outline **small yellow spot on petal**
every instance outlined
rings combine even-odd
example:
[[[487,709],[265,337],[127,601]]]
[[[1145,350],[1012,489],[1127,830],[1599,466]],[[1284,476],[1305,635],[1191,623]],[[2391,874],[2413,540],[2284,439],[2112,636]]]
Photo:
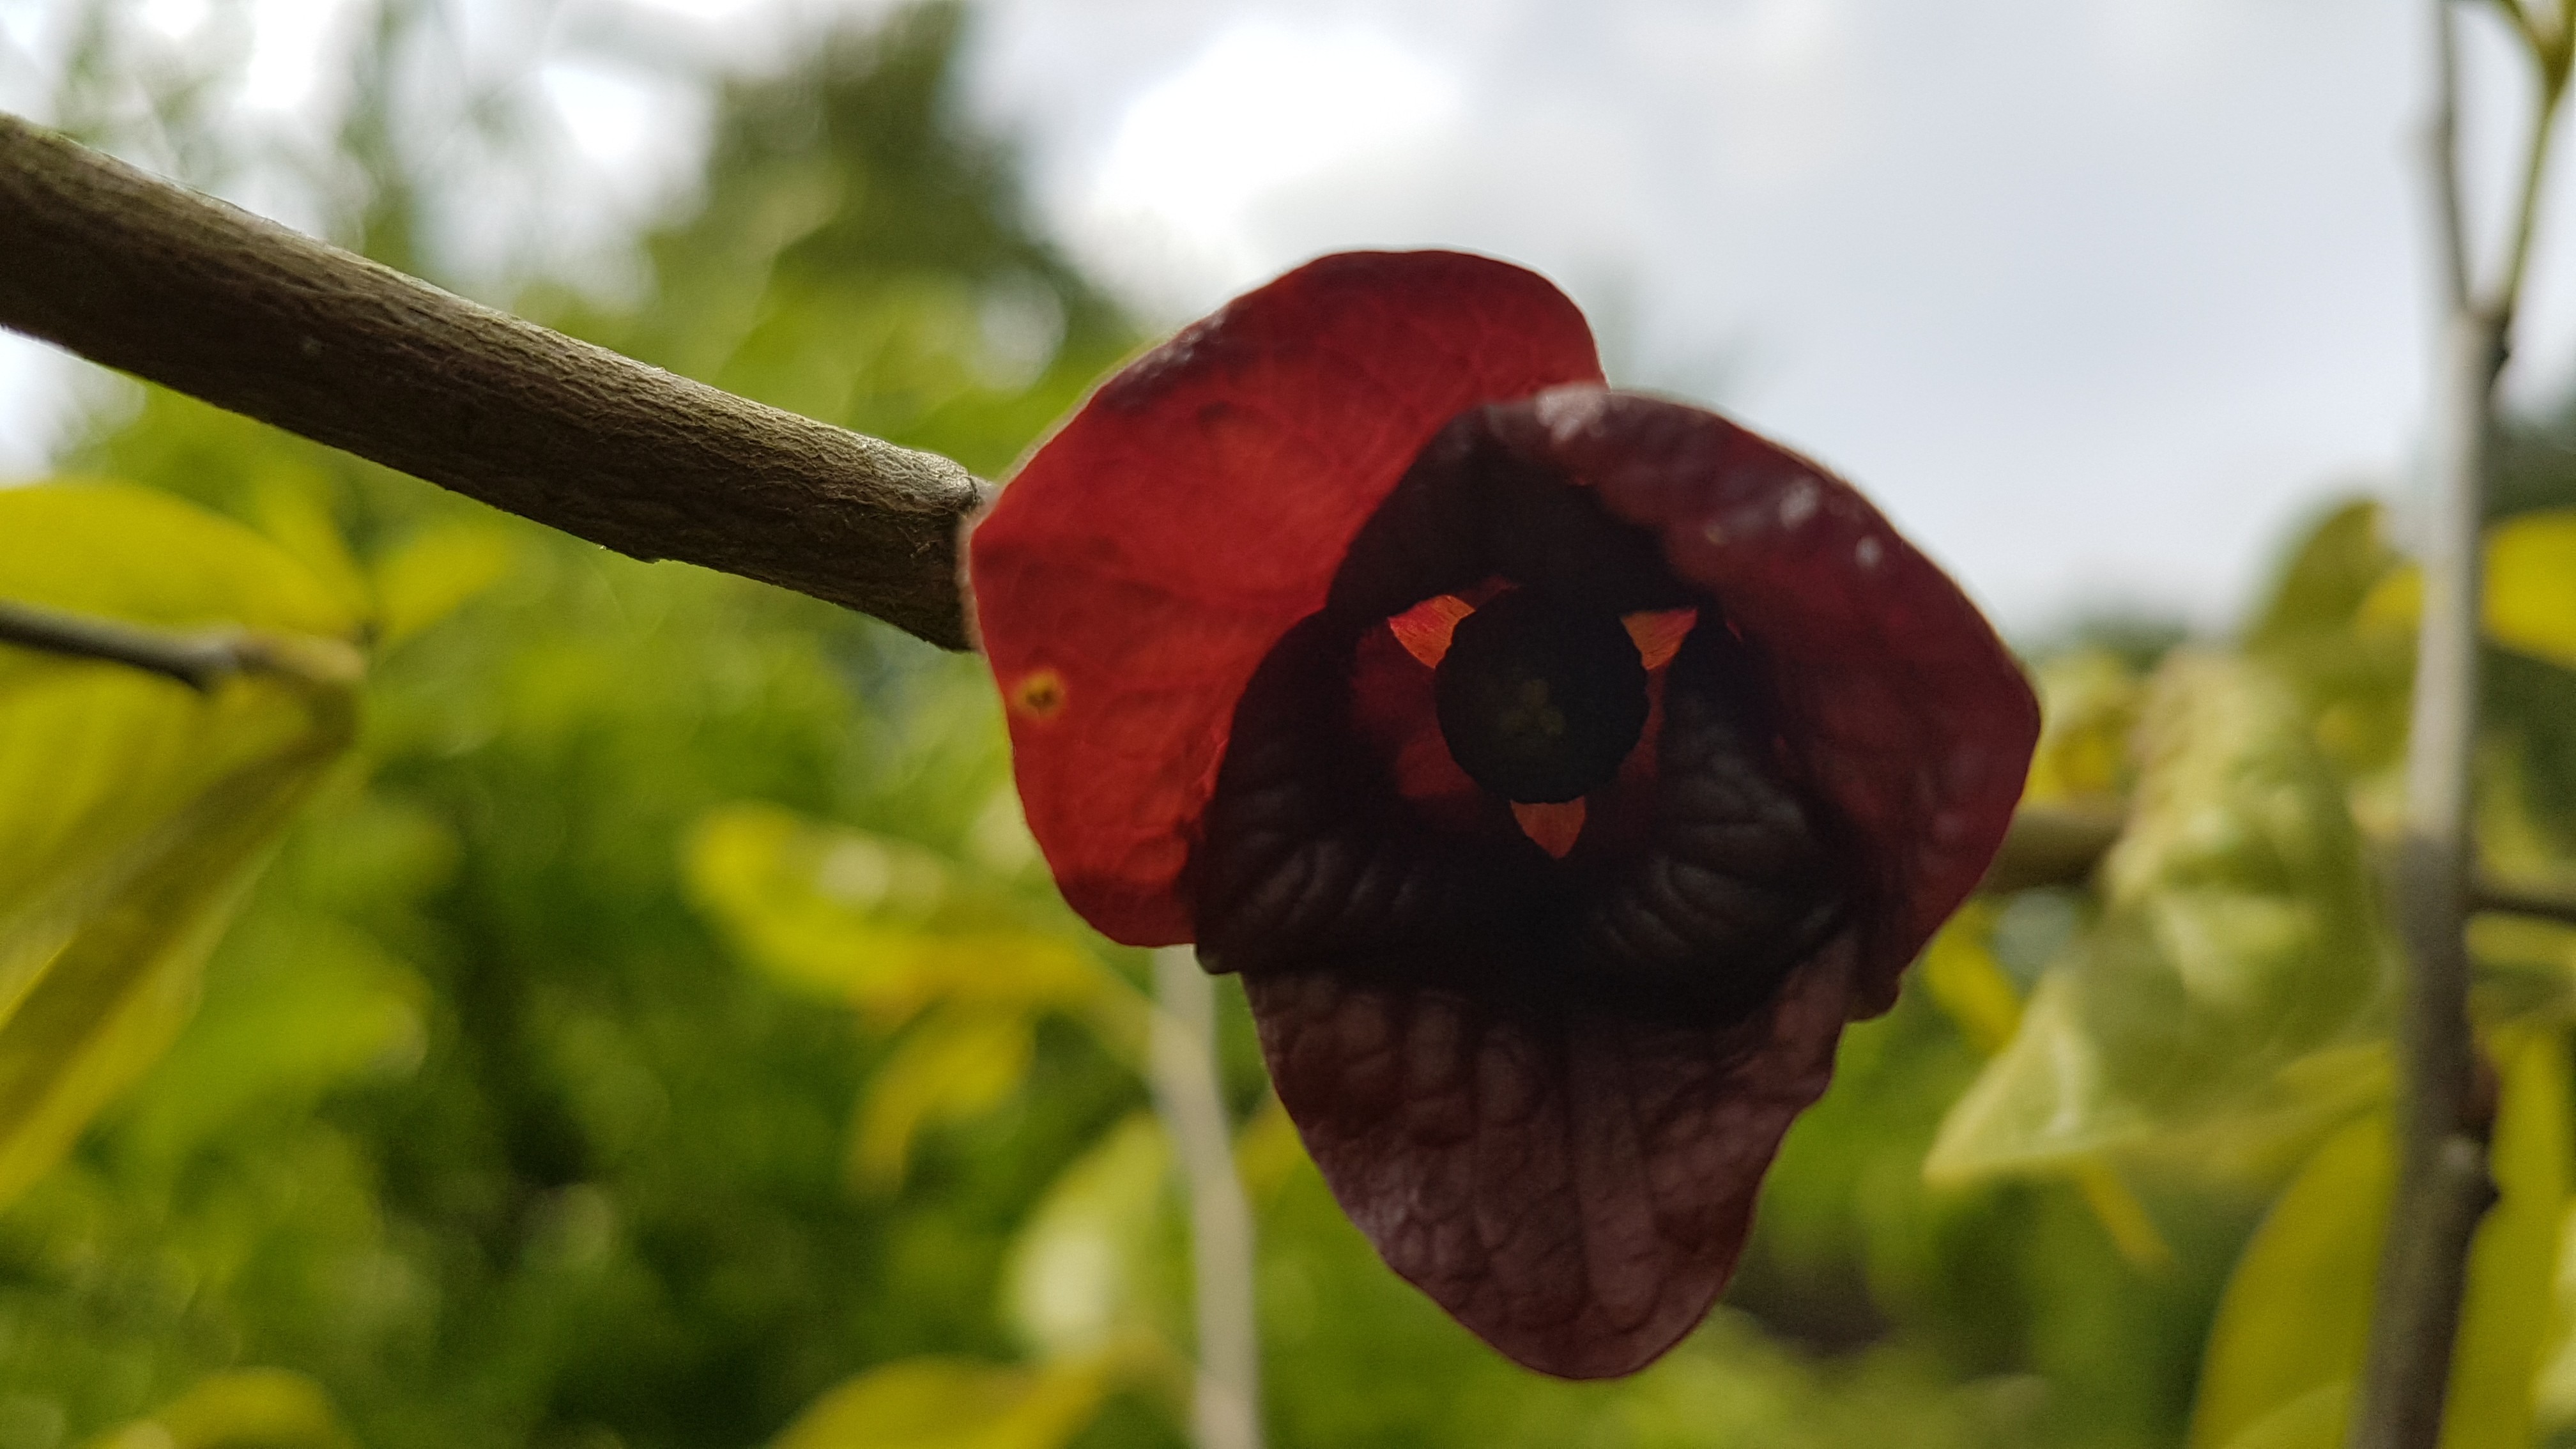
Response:
[[[1013,714],[1038,722],[1045,722],[1060,714],[1066,704],[1067,690],[1062,675],[1052,668],[1039,668],[1022,675],[1008,691],[1009,706]]]
[[[1552,857],[1561,859],[1571,851],[1580,836],[1586,817],[1585,801],[1578,799],[1558,803],[1512,803],[1511,811],[1524,833]]]

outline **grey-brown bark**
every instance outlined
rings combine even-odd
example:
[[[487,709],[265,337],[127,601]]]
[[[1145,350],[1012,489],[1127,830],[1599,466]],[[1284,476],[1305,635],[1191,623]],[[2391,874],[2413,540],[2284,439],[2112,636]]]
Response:
[[[760,579],[872,614],[945,648],[967,647],[956,560],[957,526],[981,501],[984,488],[958,464],[751,402],[492,310],[125,165],[11,115],[0,114],[0,323],[97,361],[428,480],[641,559],[679,559]]]

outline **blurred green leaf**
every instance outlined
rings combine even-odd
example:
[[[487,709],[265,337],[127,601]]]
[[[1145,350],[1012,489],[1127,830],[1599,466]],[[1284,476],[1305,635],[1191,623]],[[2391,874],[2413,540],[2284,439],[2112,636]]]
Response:
[[[1950,919],[1927,948],[1917,970],[1925,988],[1980,1055],[1993,1056],[2013,1039],[2023,1011],[2019,994],[1989,945],[2000,910],[1991,898],[1976,898]],[[2144,1269],[2169,1266],[2174,1256],[2142,1203],[2111,1164],[2097,1156],[2072,1159],[2064,1165],[2072,1182],[2127,1261]]]
[[[419,1059],[427,1029],[423,983],[363,934],[316,915],[273,923],[255,914],[236,929],[230,973],[217,973],[197,1018],[155,1070],[149,1088],[116,1112],[118,1149],[165,1167],[177,1163],[256,1111],[288,1113],[304,1109],[331,1087],[371,1070],[407,1067]]]
[[[378,647],[391,650],[426,630],[499,580],[508,570],[518,547],[507,529],[481,521],[452,521],[429,524],[406,538],[374,562],[372,583]]]
[[[2386,540],[2384,506],[2371,498],[2348,500],[2327,510],[2293,548],[2243,638],[2249,652],[2295,654],[2343,634],[2374,589],[2403,559]]]
[[[2491,528],[2487,535],[2485,625],[2490,638],[2500,645],[2576,670],[2576,508],[2520,514]]]
[[[304,1375],[280,1369],[258,1368],[216,1373],[201,1380],[179,1398],[147,1417],[92,1439],[86,1449],[357,1449],[324,1389]]]
[[[2115,801],[2126,793],[2134,773],[2129,744],[2145,694],[2144,683],[2126,660],[2105,649],[2082,649],[2043,661],[2034,671],[2042,700],[2042,734],[2032,759],[2024,800],[2029,803]]]
[[[965,1120],[992,1110],[1021,1088],[1034,1054],[1034,1022],[1029,1012],[952,1005],[932,1008],[910,1027],[864,1087],[851,1147],[852,1181],[869,1189],[889,1189],[902,1183],[914,1136],[925,1127]]]
[[[2576,509],[2551,509],[2520,514],[2489,527],[2486,537],[2483,625],[2491,642],[2567,668],[2576,668]],[[2377,631],[2411,633],[2421,612],[2422,581],[2416,566],[2404,564],[2388,571],[2365,602],[2360,616]]]
[[[356,699],[348,686],[268,675],[232,677],[205,695],[118,665],[37,658],[0,681],[0,1202],[14,1196],[65,1152],[89,1119],[162,1053],[194,1007],[200,970],[243,888],[312,787],[353,738]],[[294,562],[257,534],[183,503],[135,488],[56,486],[0,494],[0,595],[154,624],[226,622],[273,631],[350,632],[353,617]]]
[[[2339,1442],[2351,1388],[2362,1364],[2393,1176],[2388,1118],[2376,1112],[2347,1124],[2323,1143],[2280,1196],[2240,1259],[2209,1335],[2189,1444],[2196,1449]],[[2490,1165],[2500,1194],[2473,1241],[2443,1441],[2447,1449],[2530,1444],[2536,1377],[2542,1365],[2570,1188],[2567,1048],[2556,1031],[2503,1034],[2491,1044],[2503,1081]]]
[[[2323,1390],[2337,1390],[2330,1420],[2339,1432],[2346,1410],[2345,1402],[2364,1349],[2392,1173],[2388,1118],[2377,1113],[2354,1121],[2325,1140],[2277,1199],[2238,1262],[2206,1342],[2188,1449],[2229,1449],[2241,1436],[2279,1411]],[[2301,1423],[2313,1422],[2325,1411],[2312,1403],[2301,1410]]]
[[[1101,1363],[1087,1361],[1054,1362],[1031,1368],[1009,1368],[958,1358],[922,1357],[882,1365],[850,1380],[813,1403],[773,1443],[773,1449],[1056,1449],[1082,1430],[1098,1409],[1108,1379]]]
[[[883,1029],[893,1028],[938,1000],[977,1003],[985,1007],[1063,1011],[1092,1027],[1112,1049],[1131,1056],[1143,1041],[1142,997],[1066,934],[1010,926],[1014,912],[1001,891],[958,864],[917,845],[805,820],[769,805],[742,804],[713,811],[700,822],[685,851],[692,894],[751,961],[787,983],[846,996]]]
[[[272,466],[258,477],[251,490],[251,514],[262,533],[293,557],[353,617],[365,617],[373,612],[373,593],[326,502],[332,482],[316,468]]]
[[[2024,1009],[2019,992],[1988,945],[2000,907],[1993,900],[1977,896],[1964,905],[1935,935],[1915,969],[1925,990],[1978,1052],[1989,1056],[2003,1049],[2013,1039]]]
[[[2475,1002],[2480,1019],[2504,1022],[2576,1022],[2576,927],[2530,916],[2485,911],[2471,917],[2466,934],[2477,970]]]
[[[2275,670],[2298,695],[2320,744],[2343,767],[2359,775],[2393,766],[2403,751],[2413,664],[2412,629],[2387,615],[2386,592],[2391,580],[2412,572],[2386,538],[2385,511],[2376,500],[2355,499],[2328,510],[2291,552],[2268,598],[2243,636],[2245,652]]]
[[[2312,1104],[2329,1117],[2350,1107],[2339,1073],[2318,1069],[2343,1058],[2326,1056],[2299,1074],[2289,1069],[2358,1027],[2376,998],[2382,954],[2360,843],[2342,793],[2288,695],[2262,668],[2234,658],[2177,651],[2160,670],[2138,731],[2139,779],[2125,831],[2098,870],[2103,907],[2048,966],[2011,1040],[1950,1111],[1925,1167],[1937,1182],[2036,1169],[2219,1126],[2297,1124]]]
[[[12,1197],[57,1159],[93,1115],[161,1054],[195,1005],[199,970],[258,864],[352,734],[351,700],[313,696],[272,681],[234,681],[203,702],[166,683],[111,674],[19,686],[0,705],[0,820],[0,1201]]]
[[[1005,1269],[1003,1299],[1006,1316],[1037,1355],[1047,1359],[1110,1353],[1153,1338],[1159,1330],[1157,1306],[1178,1288],[1166,1266],[1178,1231],[1172,1211],[1171,1150],[1159,1120],[1149,1111],[1129,1116],[1059,1175],[1015,1238]]]
[[[172,627],[224,624],[342,639],[354,638],[358,620],[350,606],[284,549],[252,529],[156,490],[118,483],[60,482],[0,490],[0,597],[139,623]]]
[[[2532,1443],[2536,1379],[2548,1337],[2562,1233],[2571,1187],[2568,1051],[2563,1032],[2550,1029],[2497,1034],[2488,1045],[2503,1080],[2489,1169],[2501,1195],[2479,1228],[2472,1252],[2444,1434],[2445,1449],[2470,1449]]]
[[[1297,1128],[1274,1093],[1265,1093],[1261,1105],[1237,1133],[1235,1145],[1236,1169],[1249,1199],[1257,1205],[1275,1194],[1298,1168],[1310,1162]]]
[[[2349,1383],[2341,1382],[2320,1386],[2276,1408],[2228,1440],[2222,1449],[2338,1449],[2345,1443],[2349,1416]]]

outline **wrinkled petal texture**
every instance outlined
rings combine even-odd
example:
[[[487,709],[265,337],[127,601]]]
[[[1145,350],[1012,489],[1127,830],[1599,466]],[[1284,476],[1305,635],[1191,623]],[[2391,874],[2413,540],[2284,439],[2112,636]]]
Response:
[[[1649,1019],[1570,989],[1559,1010],[1539,1011],[1463,988],[1386,983],[1332,963],[1248,974],[1246,984],[1279,1094],[1341,1204],[1394,1268],[1496,1348],[1532,1369],[1575,1378],[1621,1374],[1645,1366],[1700,1320],[1724,1286],[1746,1237],[1759,1184],[1791,1120],[1825,1090],[1842,1024],[1890,1004],[1902,969],[1983,872],[2008,823],[2037,733],[2037,704],[2019,668],[1966,597],[1855,492],[1814,464],[1699,408],[1579,386],[1489,411],[1495,431],[1521,455],[1555,465],[1620,520],[1651,531],[1674,575],[1707,594],[1764,661],[1783,767],[1833,805],[1852,874],[1853,916],[1748,1016],[1735,1020]]]
[[[1879,1013],[1894,1002],[1899,974],[1981,878],[2010,821],[2039,731],[2038,703],[2019,667],[1975,606],[1861,495],[1818,465],[1700,408],[1632,394],[1569,387],[1502,411],[1498,427],[1530,454],[1555,463],[1597,492],[1611,515],[1654,531],[1675,574],[1718,599],[1729,620],[1770,659],[1782,738],[1808,780],[1836,806],[1860,853],[1872,902],[1855,983],[1854,1016]]]
[[[1453,992],[1373,988],[1322,970],[1247,977],[1246,985],[1276,1086],[1336,1197],[1389,1265],[1494,1347],[1530,1368],[1574,1379],[1623,1375],[1651,1362],[1699,1323],[1731,1274],[1748,1230],[1758,1185],[1792,1119],[1825,1090],[1849,998],[1854,938],[1844,935],[1792,976],[1768,1011],[1726,1029],[1590,1012],[1544,1022],[1497,1012]]]
[[[1663,568],[1716,606],[1666,612],[1740,635],[1767,688],[1764,758],[1827,814],[1844,913],[1761,1002],[1719,1009],[1608,992],[1575,974],[1532,994],[1525,960],[1487,964],[1471,932],[1439,937],[1457,961],[1410,973],[1399,942],[1253,933],[1286,954],[1243,949],[1246,988],[1279,1093],[1337,1198],[1393,1268],[1506,1355],[1544,1373],[1597,1378],[1642,1368],[1697,1324],[1734,1270],[1762,1177],[1792,1119],[1825,1090],[1842,1024],[1890,1005],[1900,971],[1981,876],[2008,823],[2037,730],[2037,705],[2019,670],[1975,608],[1858,494],[1814,464],[1698,408],[1604,390],[1581,316],[1543,279],[1496,261],[1437,252],[1327,257],[1237,301],[1120,373],[1031,458],[969,540],[969,567],[982,641],[1004,696],[1026,816],[1070,904],[1114,940],[1160,946],[1198,935],[1189,870],[1246,686],[1290,629],[1322,610],[1354,539],[1437,433],[1474,408],[1511,452],[1586,490],[1609,516],[1652,537],[1622,569]],[[1394,789],[1435,822],[1494,813],[1431,726],[1419,642],[1395,627],[1364,638],[1350,733],[1377,748]],[[1576,848],[1567,869],[1616,870]],[[1319,900],[1322,920],[1363,902]]]
[[[1266,652],[1295,621],[1319,608],[1350,539],[1436,431],[1464,408],[1600,378],[1596,349],[1579,311],[1542,278],[1502,262],[1451,252],[1338,254],[1292,272],[1181,333],[1113,378],[1020,470],[969,539],[969,569],[980,637],[1004,697],[1026,819],[1069,903],[1106,936],[1133,945],[1188,941],[1193,917],[1181,880],[1223,753],[1236,699]]]

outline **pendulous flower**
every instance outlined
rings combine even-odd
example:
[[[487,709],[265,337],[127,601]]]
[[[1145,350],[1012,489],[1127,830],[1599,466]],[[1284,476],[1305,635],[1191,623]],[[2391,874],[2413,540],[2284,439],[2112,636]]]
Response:
[[[1108,937],[1137,946],[1195,941],[1209,970],[1241,973],[1277,1090],[1335,1195],[1390,1265],[1504,1354],[1553,1375],[1596,1378],[1642,1368],[1700,1321],[1735,1266],[1760,1180],[1792,1118],[1824,1091],[1842,1024],[1889,1007],[1902,969],[1980,877],[2008,824],[2037,731],[2037,705],[2019,670],[1974,607],[1854,490],[1816,465],[1699,408],[1604,388],[1591,335],[1572,303],[1533,273],[1469,254],[1418,252],[1327,256],[1231,303],[1114,376],[1026,463],[970,537],[970,574],[982,641],[1004,697],[1025,813],[1068,901]]]

